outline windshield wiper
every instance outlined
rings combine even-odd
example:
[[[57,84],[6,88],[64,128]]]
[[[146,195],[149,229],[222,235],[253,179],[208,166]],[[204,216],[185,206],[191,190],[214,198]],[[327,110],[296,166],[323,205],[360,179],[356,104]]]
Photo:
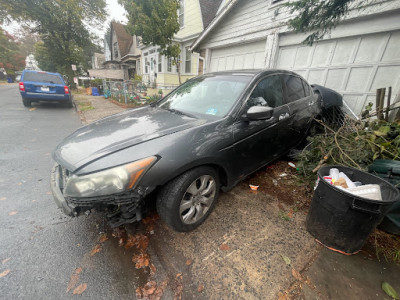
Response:
[[[181,115],[185,115],[192,118],[198,118],[192,114],[178,110],[170,108],[165,108],[161,107],[164,109],[177,114]]]

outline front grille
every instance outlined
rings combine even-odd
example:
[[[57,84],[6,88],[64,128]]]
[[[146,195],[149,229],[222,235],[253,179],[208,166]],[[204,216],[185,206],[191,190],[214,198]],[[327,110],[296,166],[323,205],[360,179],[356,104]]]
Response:
[[[101,196],[93,197],[78,198],[68,197],[67,200],[73,204],[79,206],[91,206],[95,204],[109,204],[118,205],[129,204],[139,202],[142,198],[135,190],[126,192],[118,194],[112,195]]]

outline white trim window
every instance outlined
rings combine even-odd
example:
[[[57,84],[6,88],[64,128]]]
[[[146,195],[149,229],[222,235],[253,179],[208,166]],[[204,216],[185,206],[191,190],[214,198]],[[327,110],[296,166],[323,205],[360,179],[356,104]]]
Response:
[[[186,74],[190,74],[191,72],[191,52],[189,47],[186,47],[185,50],[185,72]]]
[[[118,44],[116,41],[113,45],[114,51],[114,57],[117,58],[118,58],[119,55],[118,50]]]
[[[149,65],[148,59],[149,58],[145,57],[144,62],[145,68],[144,73],[147,74],[149,73],[149,67],[148,69]],[[147,55],[147,54],[148,53],[144,54]]]
[[[162,71],[162,56],[159,52],[158,57],[158,72],[161,73]]]
[[[172,58],[170,57],[168,57],[167,64],[167,72],[170,72],[171,74],[172,70]]]
[[[179,19],[180,28],[183,28],[184,26],[184,0],[180,0],[179,3],[180,1],[180,8],[178,10],[178,21]]]

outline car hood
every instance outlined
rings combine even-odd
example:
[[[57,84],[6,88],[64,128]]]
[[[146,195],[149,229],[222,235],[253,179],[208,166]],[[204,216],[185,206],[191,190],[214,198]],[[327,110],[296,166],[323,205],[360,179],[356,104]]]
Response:
[[[102,119],[87,126],[82,127],[66,138],[58,145],[53,154],[55,160],[72,172],[78,169],[94,160],[123,149],[154,139],[204,124],[207,120],[193,118],[154,107],[147,106],[142,108],[131,110]],[[152,149],[156,152],[149,152],[149,156],[156,154],[157,149]]]

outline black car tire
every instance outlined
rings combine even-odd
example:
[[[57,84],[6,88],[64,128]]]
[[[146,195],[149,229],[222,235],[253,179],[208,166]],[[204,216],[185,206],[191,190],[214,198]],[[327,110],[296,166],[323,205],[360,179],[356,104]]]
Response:
[[[67,103],[67,107],[72,108],[73,106],[73,100],[71,96]]]
[[[23,104],[25,107],[31,107],[31,100],[24,98],[22,98]]]
[[[220,184],[219,177],[217,171],[211,167],[203,166],[188,171],[182,174],[165,185],[161,190],[158,195],[156,204],[157,210],[161,218],[173,229],[179,232],[187,232],[193,230],[206,220],[206,219],[213,209],[219,194]],[[195,210],[193,220],[187,221],[183,220],[184,211],[181,212],[182,207],[190,202],[192,202],[191,207],[187,208],[185,216],[189,215],[190,209]],[[194,185],[199,191],[197,197],[187,190]],[[208,180],[204,190],[199,189],[203,186],[201,180]],[[208,197],[201,192],[207,192],[208,188],[213,191]],[[208,199],[206,205],[203,199]],[[200,183],[200,188],[197,187]]]

